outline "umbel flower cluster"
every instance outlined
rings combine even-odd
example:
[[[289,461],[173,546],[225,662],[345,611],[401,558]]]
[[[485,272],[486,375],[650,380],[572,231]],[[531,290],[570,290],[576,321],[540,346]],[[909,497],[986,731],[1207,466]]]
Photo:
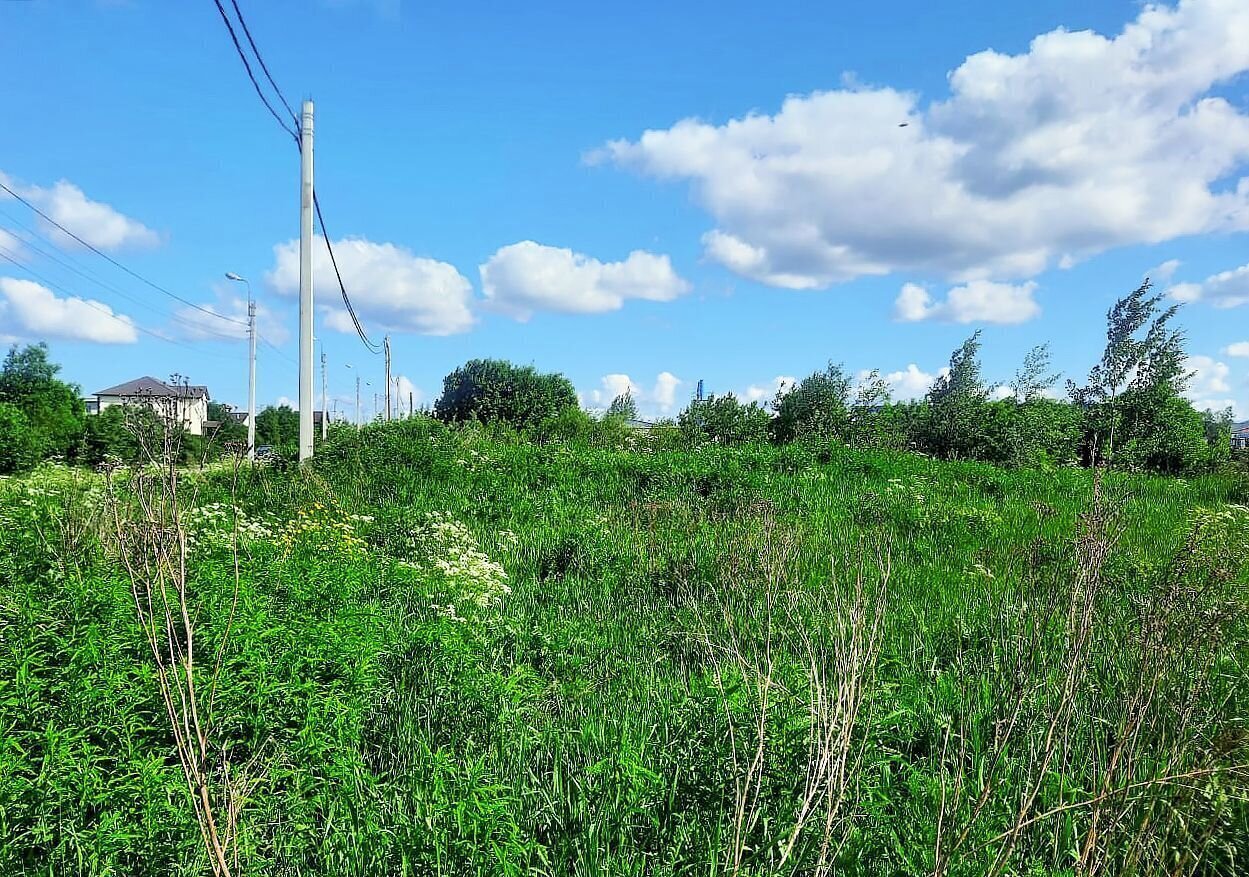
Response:
[[[457,618],[456,605],[469,604],[481,610],[498,605],[511,591],[503,565],[489,557],[466,526],[447,512],[432,512],[427,514],[422,526],[416,529],[407,539],[406,556],[399,564],[433,576],[450,601],[445,605],[434,605],[447,616]]]

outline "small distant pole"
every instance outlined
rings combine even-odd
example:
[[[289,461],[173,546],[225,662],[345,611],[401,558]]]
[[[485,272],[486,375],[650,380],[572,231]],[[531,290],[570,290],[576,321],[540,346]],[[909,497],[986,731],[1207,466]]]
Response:
[[[321,367],[322,387],[322,407],[321,430],[321,438],[323,442],[327,437],[327,419],[328,415],[327,404],[327,359],[326,354],[323,349],[320,356]]]
[[[410,419],[414,413],[414,403],[413,392],[409,391],[409,411],[408,415]]]
[[[361,428],[362,424],[361,417],[360,396],[361,388],[360,389],[361,379],[358,373],[356,379],[355,416],[356,425],[358,430]]]
[[[700,378],[697,384],[696,395],[696,400],[700,402],[704,401],[704,381]]]
[[[391,418],[391,352],[389,335],[384,337],[385,363],[386,393],[385,395],[386,407],[385,418],[388,422]]]
[[[250,288],[248,289],[249,373],[247,451],[248,460],[255,460],[256,396],[256,344],[257,340],[256,325],[256,303],[251,299]]]

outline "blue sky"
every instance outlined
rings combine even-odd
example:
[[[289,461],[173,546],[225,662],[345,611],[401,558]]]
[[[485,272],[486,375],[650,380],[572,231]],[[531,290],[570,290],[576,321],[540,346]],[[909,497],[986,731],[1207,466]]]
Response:
[[[985,376],[1007,382],[1031,345],[1049,341],[1057,369],[1079,378],[1101,352],[1106,308],[1149,272],[1183,307],[1197,402],[1249,412],[1249,16],[1244,0],[1195,0],[1149,7],[1130,2],[958,2],[586,4],[415,3],[404,0],[238,1],[276,79],[291,100],[316,99],[317,186],[349,290],[370,335],[391,334],[396,369],[421,402],[436,398],[442,376],[469,357],[498,356],[566,373],[593,407],[630,384],[648,413],[675,413],[702,377],[710,390],[769,397],[778,377],[802,377],[830,360],[891,375],[899,396],[919,394],[965,336],[982,327]],[[226,270],[248,276],[261,306],[260,402],[296,397],[293,241],[298,232],[297,152],[254,95],[212,2],[0,0],[0,180],[128,267],[202,308],[241,318],[241,288],[224,280]],[[89,392],[140,375],[186,374],[224,402],[246,402],[246,357],[238,326],[165,297],[49,228],[17,201],[0,196],[0,256],[0,315],[4,340],[47,340],[68,377]],[[383,368],[351,333],[319,255],[317,334],[328,354],[331,394],[354,409],[354,365],[366,375],[365,417]]]

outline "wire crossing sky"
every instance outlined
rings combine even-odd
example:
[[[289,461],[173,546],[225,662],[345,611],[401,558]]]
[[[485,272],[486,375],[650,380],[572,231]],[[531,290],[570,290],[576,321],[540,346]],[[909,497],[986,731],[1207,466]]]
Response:
[[[316,250],[317,333],[339,408],[353,408],[356,370],[381,383],[381,361],[361,345],[389,333],[402,389],[420,404],[437,396],[442,376],[470,357],[495,356],[567,373],[591,408],[630,388],[644,415],[674,415],[704,378],[707,390],[769,400],[778,384],[837,361],[853,373],[879,368],[900,398],[921,395],[966,335],[983,327],[985,376],[1006,385],[1031,346],[1050,341],[1056,367],[1078,380],[1101,352],[1107,307],[1147,275],[1182,308],[1196,403],[1249,416],[1249,9],[1241,0],[1027,4],[882,2],[860,10],[807,2],[642,4],[600,9],[558,0],[529,7],[369,0],[206,0],[184,4],[79,0],[70,16],[52,0],[0,4],[0,184],[0,335],[6,343],[45,340],[85,393],[141,375],[187,374],[221,401],[242,403],[246,390],[246,299],[226,271],[249,278],[258,300],[261,404],[295,397],[294,336],[298,290],[298,153],[290,148],[294,103],[308,95],[317,101],[316,183],[335,237]]]

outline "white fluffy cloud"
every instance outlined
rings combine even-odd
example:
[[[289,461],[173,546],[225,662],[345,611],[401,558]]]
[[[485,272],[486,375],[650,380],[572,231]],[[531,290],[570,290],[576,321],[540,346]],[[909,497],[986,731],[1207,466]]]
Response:
[[[0,333],[7,336],[39,339],[54,338],[110,344],[137,342],[137,330],[131,317],[114,313],[108,306],[98,301],[75,297],[59,298],[49,289],[33,281],[6,277],[0,279]]]
[[[1037,284],[1031,281],[1016,285],[980,280],[974,280],[949,290],[945,301],[935,302],[926,288],[913,283],[904,284],[895,302],[894,316],[898,321],[911,322],[930,320],[963,323],[978,322],[982,323],[1015,324],[1025,322],[1039,315],[1040,309],[1033,296]]]
[[[1224,349],[1224,353],[1228,356],[1235,357],[1249,357],[1249,341],[1242,341],[1230,344]]]
[[[621,262],[604,262],[568,249],[548,246],[528,240],[500,248],[479,268],[484,295],[491,304],[521,320],[528,319],[534,311],[544,310],[574,313],[597,313],[619,310],[627,299],[669,301],[689,291],[690,284],[675,273],[668,256],[636,250]]]
[[[938,376],[948,373],[948,367],[943,367],[935,375],[922,371],[916,364],[912,363],[902,370],[880,375],[889,383],[893,398],[898,401],[907,401],[919,398],[925,395]],[[866,378],[869,373],[865,371],[859,373],[858,378],[860,382]]]
[[[695,119],[608,144],[591,155],[657,178],[685,180],[717,225],[703,237],[707,255],[743,276],[785,288],[816,288],[862,276],[909,270],[955,280],[1025,278],[1117,246],[1160,242],[1184,235],[1249,228],[1249,177],[1237,177],[1249,155],[1249,116],[1218,93],[1218,88],[1249,68],[1249,5],[1242,0],[1182,0],[1176,7],[1149,5],[1115,37],[1061,29],[1036,37],[1024,54],[1007,55],[989,49],[969,57],[949,76],[949,98],[925,105],[917,95],[885,87],[849,88],[787,98],[776,114],[751,113],[718,125]]]
[[[738,395],[743,402],[757,402],[761,404],[768,404],[782,388],[792,389],[798,382],[793,376],[780,375],[773,378],[771,382],[763,384],[752,384]]]
[[[634,382],[628,374],[618,373],[604,375],[600,380],[599,386],[579,394],[582,404],[592,409],[606,409],[616,397],[627,393],[631,394],[642,416],[665,415],[672,414],[677,406],[676,390],[684,382],[671,373],[664,371],[657,376],[650,390]]]
[[[1176,284],[1168,289],[1168,294],[1179,302],[1192,302],[1205,299],[1217,307],[1228,308],[1249,303],[1249,264],[1215,274],[1200,282],[1188,282]]]
[[[451,264],[420,256],[392,243],[375,243],[362,238],[345,238],[334,242],[334,252],[351,301],[367,332],[380,329],[435,335],[449,335],[467,331],[475,322],[470,309],[472,286]],[[343,306],[327,248],[318,237],[313,266],[316,302],[326,315],[325,324],[338,331],[350,333],[355,331],[350,318]],[[294,240],[274,246],[275,266],[265,277],[270,285],[281,294],[297,295],[299,287],[299,242]]]
[[[107,250],[156,246],[160,241],[160,236],[153,230],[102,202],[92,200],[77,186],[65,180],[58,181],[50,187],[22,186],[0,172],[0,180],[51,217],[55,221],[97,248]],[[50,235],[75,247],[73,240],[42,220],[38,220],[48,228]],[[12,200],[7,193],[0,192],[0,200]]]
[[[246,339],[248,335],[246,298],[218,291],[216,301],[200,303],[198,309],[183,305],[174,311],[176,321],[170,331],[192,340],[228,341]],[[274,344],[283,344],[290,338],[290,332],[286,325],[270,308],[258,301],[256,308],[257,325],[260,336]]]
[[[1239,415],[1243,415],[1244,407],[1240,400],[1231,397],[1233,389],[1230,379],[1230,368],[1224,363],[1206,355],[1190,355],[1186,361],[1186,369],[1193,374],[1185,393],[1198,410],[1210,409],[1218,412],[1230,407]]]

